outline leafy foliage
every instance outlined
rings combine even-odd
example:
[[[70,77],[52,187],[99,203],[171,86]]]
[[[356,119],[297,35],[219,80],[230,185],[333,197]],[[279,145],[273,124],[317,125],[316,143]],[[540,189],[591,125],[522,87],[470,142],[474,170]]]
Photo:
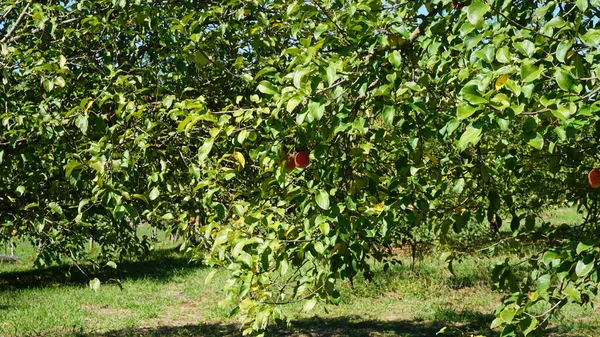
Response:
[[[106,257],[146,251],[149,244],[135,235],[135,225],[142,221],[187,233],[189,250],[210,264],[227,267],[234,275],[226,287],[248,332],[264,329],[270,320],[283,320],[277,304],[304,300],[307,311],[320,301],[337,303],[336,281],[370,274],[369,259],[388,261],[394,244],[414,240],[415,233],[432,233],[444,243],[450,231],[459,232],[472,220],[497,229],[509,220],[514,240],[559,229],[535,224],[538,210],[567,201],[589,210],[579,236],[554,241],[557,248],[527,260],[533,268],[522,283],[509,262],[494,269],[498,288],[510,290],[493,324],[505,324],[503,336],[538,333],[554,310],[568,301],[586,303],[600,278],[596,192],[586,186],[586,171],[598,165],[600,48],[599,1],[464,1],[293,1],[161,2],[106,1],[26,2],[4,1],[0,22],[2,123],[0,137],[0,236],[28,235],[39,248],[37,265],[85,257],[84,243],[91,236],[101,243]],[[310,165],[304,169],[286,170],[286,154],[310,151]],[[551,305],[543,314],[529,312],[538,301]],[[451,264],[456,254],[445,254]]]

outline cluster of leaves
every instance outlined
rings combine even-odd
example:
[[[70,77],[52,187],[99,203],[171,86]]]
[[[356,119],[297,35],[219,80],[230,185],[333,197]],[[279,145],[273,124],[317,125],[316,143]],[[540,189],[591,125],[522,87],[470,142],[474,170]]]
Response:
[[[269,321],[283,320],[278,304],[303,300],[308,311],[320,300],[335,304],[339,297],[335,282],[363,273],[369,279],[371,260],[390,262],[394,244],[439,240],[446,243],[449,232],[460,232],[472,220],[498,229],[509,218],[515,241],[536,231],[535,214],[545,207],[566,201],[590,206],[586,224],[597,223],[595,195],[586,185],[585,173],[598,162],[600,67],[599,1],[595,0],[561,1],[456,0],[416,1],[335,0],[315,1],[241,0],[215,1],[21,1],[4,1],[0,15],[1,80],[0,85],[0,239],[19,234],[30,237],[40,250],[37,265],[85,257],[85,242],[92,236],[103,246],[103,257],[141,253],[148,245],[134,234],[136,225],[143,222],[186,233],[189,242],[183,246],[210,264],[231,269],[227,303],[233,303],[248,332],[265,329]],[[551,314],[567,301],[585,303],[598,284],[600,241],[552,240],[557,248],[527,260],[533,270],[523,282],[508,261],[493,272],[499,288],[510,291],[493,325],[505,324],[503,335],[528,334],[541,330]],[[299,151],[311,152],[311,166],[287,172],[284,157]],[[531,311],[536,302],[550,302],[551,308],[541,314]],[[590,224],[581,232],[598,234]],[[446,254],[450,264],[457,255]]]

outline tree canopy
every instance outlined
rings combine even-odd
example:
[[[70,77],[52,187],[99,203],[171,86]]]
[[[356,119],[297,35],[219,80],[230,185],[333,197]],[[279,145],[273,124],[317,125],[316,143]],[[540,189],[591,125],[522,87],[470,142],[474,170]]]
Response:
[[[393,263],[392,247],[426,231],[444,244],[449,233],[458,232],[473,222],[499,227],[510,222],[513,245],[530,236],[542,237],[556,247],[527,257],[525,274],[508,261],[496,267],[491,276],[506,295],[492,326],[504,325],[503,336],[536,334],[547,325],[548,317],[567,302],[586,303],[600,282],[600,236],[596,191],[588,187],[587,171],[599,165],[600,7],[599,0],[549,1],[470,0],[398,1],[353,0],[105,1],[11,1],[1,1],[0,24],[0,239],[24,236],[38,247],[37,265],[87,258],[85,244],[91,236],[103,246],[102,262],[148,249],[148,242],[135,236],[135,225],[143,221],[166,229],[185,231],[188,241],[182,248],[211,265],[229,268],[228,299],[251,333],[283,318],[278,304],[303,300],[308,311],[319,301],[335,304],[339,297],[336,282],[363,274],[369,279],[371,260]],[[540,222],[537,214],[548,206],[574,204],[587,212],[586,222],[566,239],[554,239],[562,229]],[[288,169],[286,155],[310,153],[309,167]],[[445,257],[450,265],[462,254],[448,244]],[[542,301],[551,309],[540,315],[530,309]]]

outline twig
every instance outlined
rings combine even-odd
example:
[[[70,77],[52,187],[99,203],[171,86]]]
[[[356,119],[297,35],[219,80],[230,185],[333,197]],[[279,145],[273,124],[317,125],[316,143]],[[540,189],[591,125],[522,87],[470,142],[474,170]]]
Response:
[[[535,111],[523,112],[520,114],[518,115],[535,115],[551,111],[549,108],[545,108],[540,110]]]
[[[14,7],[10,6],[12,7],[9,7],[7,11],[2,15],[1,19],[3,19],[11,12]]]
[[[352,45],[352,44],[347,38],[345,31],[343,31],[336,21],[334,21],[330,14],[318,3],[318,0],[312,2],[327,16],[328,20],[332,22],[336,28],[337,31],[342,35],[344,40],[348,45]]]
[[[324,284],[317,288],[312,292],[300,298],[294,300],[283,302],[278,301],[274,302],[268,301],[264,301],[265,304],[276,305],[282,305],[286,304],[297,303],[309,298],[310,297],[314,295],[323,288],[324,288],[325,282]]]
[[[485,4],[486,2],[494,12],[501,16],[513,25],[513,26],[530,31],[537,35],[556,41],[557,41],[557,39],[539,32],[537,30],[524,26],[512,19],[507,16],[496,8],[486,0],[484,0]]]
[[[491,245],[481,249],[475,250],[475,252],[479,252],[487,250],[492,248],[500,244],[515,238],[516,237],[507,237],[509,238],[502,239],[499,241]]]
[[[596,93],[600,91],[600,86],[598,87],[585,96],[581,97],[582,100],[587,99],[594,95]]]
[[[327,87],[317,91],[314,93],[318,95],[326,91],[336,87],[345,82],[347,80],[344,78],[340,80]]]
[[[10,30],[0,41],[0,43],[3,43],[13,34],[17,27],[20,23],[28,10],[31,4],[31,0],[30,2],[28,2],[23,10],[20,14],[15,23]]]
[[[421,23],[411,34],[409,38],[409,42],[411,42],[411,43],[424,33],[429,24],[430,23],[428,19],[436,15],[438,10],[436,6],[436,9],[429,12],[426,16],[421,19],[423,20]]]
[[[538,315],[532,315],[526,312],[525,313],[529,316],[533,318],[539,318],[545,316],[555,309],[556,307],[560,305],[562,301],[566,299],[566,297],[562,297],[564,298],[559,299],[559,301],[549,309],[543,313]]]
[[[227,68],[219,63],[215,62],[204,50],[200,49],[199,48],[200,53],[202,53],[205,58],[211,63],[224,71],[230,75],[236,77],[236,78],[240,78],[241,76],[232,72]]]
[[[301,243],[312,242],[315,240],[313,239],[298,239],[296,240],[279,240],[280,243]]]

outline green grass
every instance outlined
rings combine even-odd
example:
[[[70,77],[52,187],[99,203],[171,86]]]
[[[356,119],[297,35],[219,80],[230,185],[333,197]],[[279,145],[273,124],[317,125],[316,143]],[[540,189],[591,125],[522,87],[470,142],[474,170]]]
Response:
[[[106,270],[101,275],[102,280],[121,279],[122,290],[116,282],[104,282],[96,294],[87,286],[88,278],[74,271],[71,278],[65,278],[65,267],[52,267],[41,270],[31,270],[33,248],[25,244],[18,246],[19,263],[14,265],[0,265],[0,336],[144,336],[239,336],[240,332],[235,320],[227,317],[228,308],[220,308],[217,302],[223,298],[223,285],[228,276],[226,271],[219,271],[209,285],[204,285],[204,279],[211,270],[198,264],[192,264],[167,243],[160,245],[147,260],[121,263],[116,271]],[[447,328],[445,336],[498,336],[500,332],[489,330],[493,309],[499,302],[502,295],[491,290],[488,271],[494,263],[504,257],[489,258],[474,256],[455,266],[455,277],[447,271],[443,262],[432,255],[424,258],[411,271],[408,257],[385,273],[375,265],[376,276],[371,284],[358,278],[352,287],[346,283],[342,284],[342,300],[339,306],[318,306],[310,313],[301,313],[302,303],[285,306],[284,310],[291,316],[293,324],[287,329],[270,331],[273,336],[433,336],[443,327]],[[561,319],[554,319],[547,336],[600,336],[600,314],[596,309],[571,305],[563,310]],[[577,214],[562,210],[556,221],[576,223]]]

